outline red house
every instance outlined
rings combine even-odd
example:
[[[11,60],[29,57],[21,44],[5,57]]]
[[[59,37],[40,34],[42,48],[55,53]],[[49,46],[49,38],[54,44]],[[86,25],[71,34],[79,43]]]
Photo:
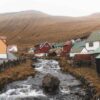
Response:
[[[51,45],[47,42],[44,43],[39,45],[36,45],[35,48],[35,53],[48,53],[51,48]]]
[[[64,44],[63,49],[61,53],[61,56],[66,57],[67,55],[70,51],[72,47],[72,42],[70,41],[68,41]]]

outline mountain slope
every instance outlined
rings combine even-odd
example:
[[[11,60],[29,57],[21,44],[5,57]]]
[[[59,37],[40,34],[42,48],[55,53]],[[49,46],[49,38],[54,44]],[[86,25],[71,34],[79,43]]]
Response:
[[[24,12],[15,13],[1,14],[0,17],[0,35],[7,36],[9,43],[14,44],[23,45],[27,45],[41,42],[48,41],[52,42],[59,41],[65,41],[72,38],[76,37],[80,37],[88,34],[92,31],[98,29],[100,29],[100,14],[95,14],[90,16],[84,17],[77,17],[79,18],[70,17],[52,16],[46,14],[38,11],[22,11]]]

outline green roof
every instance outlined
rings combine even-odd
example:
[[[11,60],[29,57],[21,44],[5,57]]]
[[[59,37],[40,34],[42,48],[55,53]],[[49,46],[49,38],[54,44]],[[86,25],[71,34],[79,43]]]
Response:
[[[100,59],[100,54],[97,56],[95,57],[98,59]]]
[[[76,42],[73,46],[71,50],[71,53],[78,53],[82,51],[85,46],[85,41],[79,41],[81,42]]]
[[[63,47],[64,43],[56,43],[53,45],[55,48],[59,47]]]
[[[92,32],[86,41],[89,42],[100,41],[100,31],[94,31],[96,32]]]

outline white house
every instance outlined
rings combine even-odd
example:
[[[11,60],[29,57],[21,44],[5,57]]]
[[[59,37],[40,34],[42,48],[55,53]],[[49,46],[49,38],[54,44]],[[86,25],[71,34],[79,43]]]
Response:
[[[89,52],[94,51],[100,47],[100,31],[96,31],[92,33],[91,34],[86,41],[86,45],[85,43],[86,48],[88,51]]]
[[[7,48],[8,53],[9,52],[13,52],[14,53],[18,52],[18,50],[17,45],[9,45]]]
[[[100,49],[99,51],[100,47],[100,31],[94,31],[96,32],[92,32],[89,37],[85,40],[83,41],[78,41],[80,42],[77,41],[73,46],[70,53],[70,57],[73,57],[77,54],[91,54],[100,53]]]

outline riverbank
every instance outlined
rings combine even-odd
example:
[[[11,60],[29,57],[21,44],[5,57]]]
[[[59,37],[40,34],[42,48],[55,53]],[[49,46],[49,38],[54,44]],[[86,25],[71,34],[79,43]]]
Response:
[[[89,91],[87,92],[91,94],[87,94],[93,97],[93,100],[100,100],[96,98],[100,98],[100,77],[97,75],[95,67],[89,66],[75,67],[77,66],[71,66],[68,64],[66,59],[62,58],[46,58],[49,59],[57,59],[55,60],[59,61],[59,63],[63,72],[65,72],[70,73],[76,77],[84,84],[84,88],[87,88],[85,89]],[[19,66],[13,67],[8,69],[3,72],[0,73],[0,89],[2,89],[5,85],[14,81],[26,79],[29,76],[33,76],[37,73],[36,72],[30,65],[30,61],[27,61],[26,63],[18,65]]]
[[[100,99],[100,77],[97,75],[95,67],[89,66],[84,66],[80,67],[72,66],[67,63],[66,59],[62,58],[56,60],[60,60],[59,61],[62,71],[71,73],[73,75],[82,81],[86,89],[87,87],[89,91],[87,91],[92,93],[92,95],[90,94],[92,97],[93,95],[93,100],[99,100]],[[97,99],[98,97],[99,99]]]
[[[36,72],[30,65],[30,61],[26,61],[28,62],[19,65],[15,67],[12,67],[7,69],[3,72],[0,73],[0,90],[7,84],[13,82],[14,81],[26,79],[28,76],[33,76],[37,73]]]

